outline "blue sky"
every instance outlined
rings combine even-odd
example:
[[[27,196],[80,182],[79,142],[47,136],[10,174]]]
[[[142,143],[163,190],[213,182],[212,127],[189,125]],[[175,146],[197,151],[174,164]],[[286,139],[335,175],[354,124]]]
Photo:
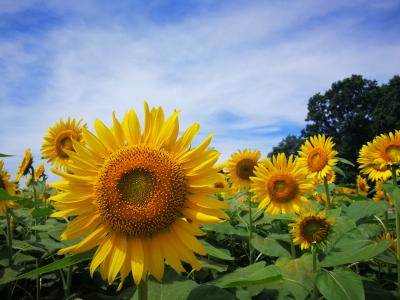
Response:
[[[355,74],[383,83],[400,71],[400,1],[237,1],[205,0],[175,1],[32,1],[1,0],[0,7],[0,115],[2,122],[0,129],[0,152],[17,155],[6,160],[6,168],[14,174],[26,148],[30,147],[38,164],[40,160],[40,147],[44,133],[56,120],[70,116],[84,119],[91,129],[96,117],[110,125],[112,110],[121,118],[128,109],[135,108],[141,116],[144,99],[154,106],[162,105],[169,114],[176,108],[181,110],[181,129],[196,121],[202,125],[200,138],[214,131],[215,137],[212,146],[221,151],[223,160],[228,158],[231,152],[244,148],[259,148],[265,156],[286,134],[298,134],[305,124],[308,99],[316,93],[326,91],[333,82]]]

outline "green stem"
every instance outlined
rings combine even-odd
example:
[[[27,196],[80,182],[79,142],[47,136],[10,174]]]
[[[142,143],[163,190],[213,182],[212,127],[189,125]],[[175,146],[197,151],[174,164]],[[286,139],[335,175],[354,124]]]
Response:
[[[317,258],[317,252],[314,244],[311,245],[311,249],[313,260],[313,267],[314,281],[312,294],[312,298],[313,300],[317,300],[319,297],[319,293],[315,283],[315,279],[317,271],[318,271]]]
[[[396,224],[396,228],[397,248],[396,255],[397,263],[397,283],[398,293],[400,297],[400,213],[395,207]],[[397,186],[397,181],[396,166],[392,165],[391,167],[392,175],[392,179],[393,185]]]
[[[11,268],[13,264],[12,257],[12,239],[13,241],[12,235],[12,231],[11,220],[10,211],[7,207],[6,215],[7,221],[7,231],[8,255],[9,265]]]
[[[66,286],[65,294],[66,298],[70,296],[71,294],[72,278],[73,271],[73,267],[72,265],[68,267],[67,277]]]
[[[141,281],[138,286],[138,300],[148,300],[148,287],[147,282]]]
[[[331,202],[329,189],[328,185],[327,176],[325,176],[324,179],[324,184],[327,201],[326,202],[326,208],[329,209],[330,207]]]
[[[38,276],[40,276],[39,274],[36,278],[36,300],[39,300],[40,298],[40,277]],[[36,263],[36,269],[40,268],[39,267],[39,263],[37,258],[35,259]]]
[[[251,205],[251,195],[249,192],[248,196],[248,200],[249,216],[249,224],[248,228],[249,234],[249,243],[248,241],[249,247],[249,263],[252,264],[253,262],[253,253],[252,240],[253,222],[252,212]]]
[[[292,258],[296,258],[297,257],[296,252],[295,246],[292,239],[290,240],[291,252]]]

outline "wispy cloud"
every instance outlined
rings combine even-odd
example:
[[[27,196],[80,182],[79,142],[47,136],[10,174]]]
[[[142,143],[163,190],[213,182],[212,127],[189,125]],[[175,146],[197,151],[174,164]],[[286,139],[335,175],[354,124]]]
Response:
[[[151,105],[162,105],[170,113],[176,108],[181,110],[182,129],[194,121],[202,123],[202,136],[215,131],[214,145],[227,158],[232,151],[242,147],[260,148],[265,154],[283,137],[289,133],[300,133],[307,111],[306,102],[311,95],[328,89],[331,83],[355,73],[384,82],[399,71],[400,63],[399,18],[400,7],[394,0],[376,4],[365,1],[335,1],[327,3],[319,1],[270,1],[266,2],[230,1],[189,1],[183,8],[173,2],[156,1],[149,5],[129,1],[116,4],[87,1],[79,2],[47,2],[38,7],[35,1],[8,1],[0,10],[4,20],[0,27],[4,33],[0,38],[0,96],[2,125],[0,130],[1,152],[18,154],[15,158],[8,160],[10,169],[15,169],[25,147],[30,146],[38,158],[43,133],[60,117],[72,116],[85,119],[90,129],[96,116],[109,123],[114,109],[120,117],[128,108],[135,108],[141,113],[143,100],[147,98]],[[21,14],[29,15],[27,23],[17,23]],[[34,22],[40,30],[25,27]]]

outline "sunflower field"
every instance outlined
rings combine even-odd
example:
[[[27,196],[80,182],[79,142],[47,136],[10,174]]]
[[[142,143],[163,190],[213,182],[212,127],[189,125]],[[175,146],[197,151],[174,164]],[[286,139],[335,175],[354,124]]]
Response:
[[[268,158],[257,149],[241,149],[231,155],[228,161],[220,163],[218,149],[211,148],[212,134],[197,144],[191,143],[201,128],[197,123],[183,129],[179,127],[179,110],[166,117],[162,108],[151,108],[145,103],[142,123],[134,110],[127,112],[122,120],[112,113],[112,124],[109,128],[100,119],[95,121],[92,132],[82,120],[69,118],[50,125],[42,144],[42,158],[54,167],[47,171],[43,162],[34,161],[28,148],[18,170],[5,170],[4,163],[9,155],[0,154],[0,299],[164,299],[181,300],[320,299],[400,299],[400,188],[398,184],[400,157],[400,130],[380,134],[361,148],[357,163],[343,159],[335,149],[335,140],[322,134],[309,137],[295,156],[286,156],[283,152]],[[337,183],[339,178],[347,177],[342,169],[345,165],[358,170],[359,174],[352,184]],[[59,176],[59,182],[47,182],[49,171]]]

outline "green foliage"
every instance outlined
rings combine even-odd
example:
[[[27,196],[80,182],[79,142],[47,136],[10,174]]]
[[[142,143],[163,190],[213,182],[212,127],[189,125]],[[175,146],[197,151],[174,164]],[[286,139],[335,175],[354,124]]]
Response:
[[[292,155],[297,156],[297,152],[300,150],[300,146],[304,143],[305,139],[302,138],[294,135],[288,135],[280,141],[278,145],[273,147],[271,152],[269,154],[268,152],[268,157],[272,157],[272,155],[277,155],[277,154],[282,152],[286,154],[286,156],[288,156]]]
[[[362,282],[361,277],[353,272],[346,270],[335,270],[331,271],[325,270],[318,273],[316,277],[316,285],[318,289],[324,297],[328,300],[361,300],[365,299],[364,291]]]

